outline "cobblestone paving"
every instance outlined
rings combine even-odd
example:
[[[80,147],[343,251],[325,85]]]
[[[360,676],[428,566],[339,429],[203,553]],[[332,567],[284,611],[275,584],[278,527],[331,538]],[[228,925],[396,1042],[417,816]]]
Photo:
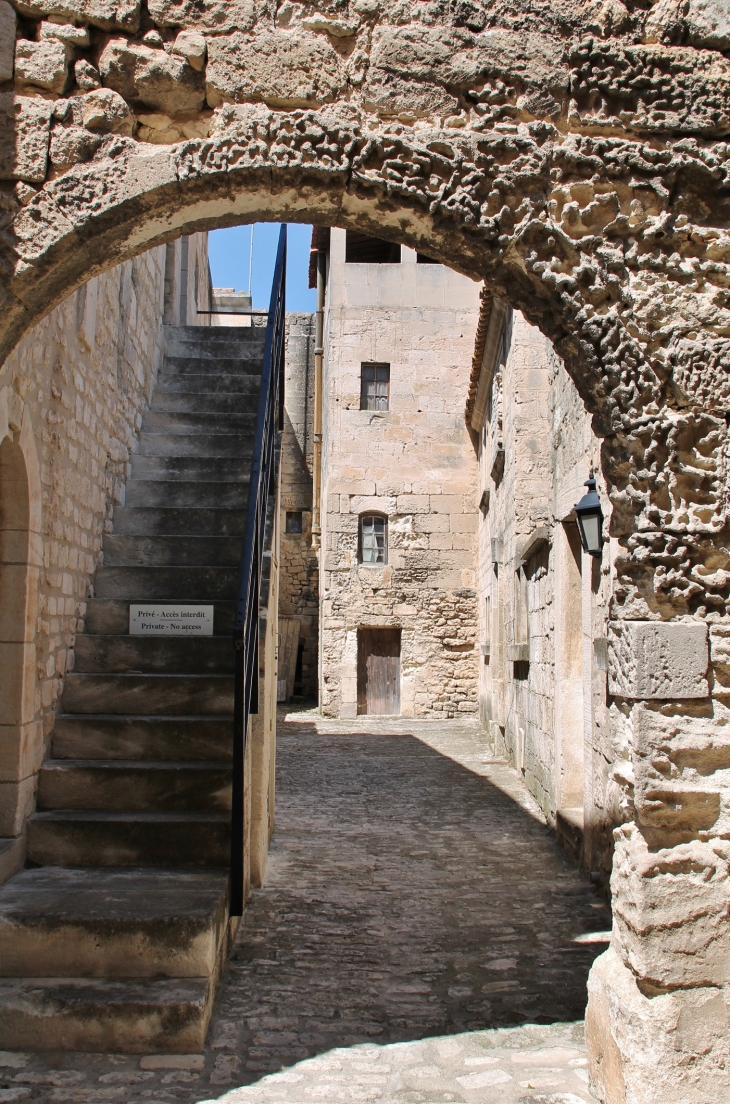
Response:
[[[469,1104],[579,1104],[593,1099],[588,1090],[582,1028],[587,972],[594,957],[604,949],[610,911],[563,856],[515,770],[493,760],[474,723],[454,721],[333,722],[299,712],[279,721],[277,824],[265,887],[253,893],[215,1011],[204,1056],[34,1055],[0,1054],[0,1102],[166,1104],[206,1101],[311,1104],[369,1101],[420,1104],[453,1101]]]

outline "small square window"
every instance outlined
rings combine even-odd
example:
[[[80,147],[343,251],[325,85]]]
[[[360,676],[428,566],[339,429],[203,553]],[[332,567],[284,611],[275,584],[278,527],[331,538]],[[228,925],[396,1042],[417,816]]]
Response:
[[[389,388],[390,364],[362,363],[361,368],[361,410],[385,411],[389,410]]]
[[[285,530],[287,534],[301,534],[303,531],[302,511],[286,511],[286,521]]]

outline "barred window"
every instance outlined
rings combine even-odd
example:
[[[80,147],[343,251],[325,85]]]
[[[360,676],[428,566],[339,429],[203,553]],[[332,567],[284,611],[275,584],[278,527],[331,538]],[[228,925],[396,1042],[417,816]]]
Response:
[[[387,411],[389,407],[389,389],[390,365],[383,363],[362,363],[361,368],[361,410],[368,410]]]
[[[387,518],[377,515],[365,515],[360,518],[360,561],[364,564],[387,564]]]

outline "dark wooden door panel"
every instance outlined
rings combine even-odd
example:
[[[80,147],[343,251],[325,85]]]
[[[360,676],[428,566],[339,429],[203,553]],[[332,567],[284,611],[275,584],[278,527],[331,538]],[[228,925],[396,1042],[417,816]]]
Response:
[[[368,628],[359,630],[358,639],[358,713],[373,715],[399,715],[400,709],[400,629],[376,629]]]

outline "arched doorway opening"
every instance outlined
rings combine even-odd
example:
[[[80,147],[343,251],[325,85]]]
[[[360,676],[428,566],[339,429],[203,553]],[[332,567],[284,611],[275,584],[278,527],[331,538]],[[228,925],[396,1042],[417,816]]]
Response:
[[[0,393],[0,588],[3,598],[0,608],[0,648],[3,652],[0,667],[0,859],[5,877],[23,862],[25,821],[34,804],[37,773],[44,754],[43,734],[38,719],[35,646],[38,611],[38,577],[40,565],[40,490],[33,430],[16,397],[3,388]]]
[[[93,174],[74,169],[64,177],[64,199],[78,211],[74,227],[51,211],[41,231],[30,223],[41,203],[25,217],[23,251],[38,258],[19,274],[14,290],[24,307],[8,318],[10,343],[28,318],[42,313],[90,272],[101,271],[100,248],[110,264],[182,231],[260,217],[323,222],[391,238],[481,278],[535,322],[554,342],[604,438],[602,464],[613,505],[612,529],[622,543],[621,586],[608,648],[614,664],[609,681],[628,761],[642,774],[639,785],[629,769],[624,779],[627,819],[637,818],[642,828],[625,832],[625,869],[649,893],[644,853],[650,836],[652,853],[694,842],[714,872],[716,867],[694,821],[686,828],[655,821],[654,800],[677,807],[633,742],[626,715],[640,715],[650,743],[659,739],[654,701],[682,711],[685,699],[708,699],[706,606],[722,600],[723,582],[705,568],[722,545],[723,511],[719,472],[725,423],[712,412],[713,399],[701,397],[707,410],[687,413],[689,395],[705,396],[702,370],[695,376],[696,354],[678,340],[673,385],[668,388],[666,356],[634,324],[631,306],[621,290],[625,262],[605,258],[601,234],[583,234],[580,248],[547,217],[546,185],[536,190],[534,180],[550,174],[554,150],[540,130],[523,136],[540,165],[524,163],[508,188],[515,200],[500,223],[501,209],[474,232],[468,180],[476,173],[478,192],[494,182],[497,170],[479,162],[478,144],[457,140],[420,145],[405,134],[394,134],[373,145],[338,120],[319,119],[318,150],[309,163],[314,117],[303,115],[262,132],[258,120],[246,119],[229,138],[147,159],[144,172],[161,172],[152,183],[140,184],[138,162],[97,167]],[[639,958],[626,951],[621,969],[631,973],[630,988],[645,968],[671,989],[674,963],[660,926],[646,933],[628,901],[622,931],[627,943],[652,944],[659,958],[659,967],[638,966]],[[679,852],[666,878],[669,896],[693,898],[699,890],[689,883]],[[697,494],[683,477],[687,455],[710,465]],[[679,536],[690,526],[699,533],[684,567]],[[297,163],[289,172],[277,162],[294,143]],[[651,671],[655,654],[661,654],[666,676],[656,682]],[[347,149],[346,171],[339,172],[334,154]],[[60,187],[48,185],[52,203],[60,202]],[[693,977],[680,990],[697,988],[704,975]],[[247,160],[261,132],[256,164]],[[682,657],[689,650],[695,658],[686,670]]]

